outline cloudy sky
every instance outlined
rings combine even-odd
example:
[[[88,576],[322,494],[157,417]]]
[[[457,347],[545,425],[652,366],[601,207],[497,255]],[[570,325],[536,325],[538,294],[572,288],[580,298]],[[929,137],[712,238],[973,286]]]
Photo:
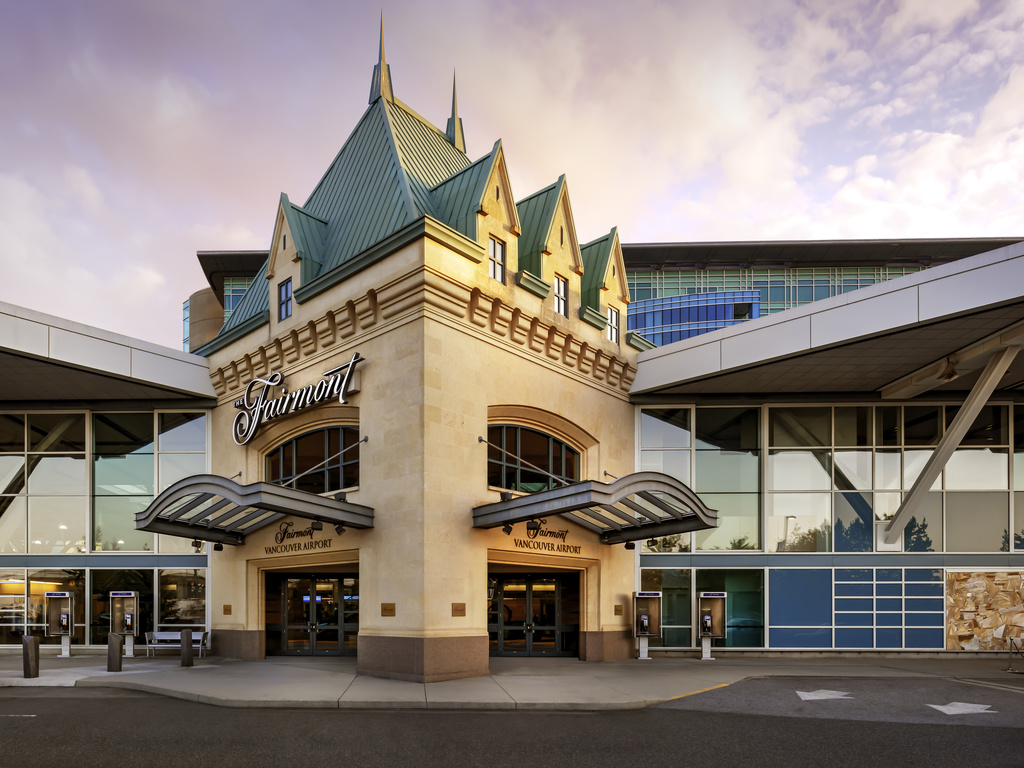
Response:
[[[733,0],[516,2],[483,0],[381,0],[373,5],[340,0],[37,0],[0,0],[0,300],[175,347],[181,346],[181,302],[204,284],[195,251],[268,247],[280,192],[303,202],[365,109],[383,10],[386,48],[396,96],[442,128],[449,113],[453,70],[471,158],[480,157],[501,137],[517,199],[566,174],[580,238],[588,241],[617,225],[625,242],[717,240],[1024,236],[1024,3],[1017,0]]]

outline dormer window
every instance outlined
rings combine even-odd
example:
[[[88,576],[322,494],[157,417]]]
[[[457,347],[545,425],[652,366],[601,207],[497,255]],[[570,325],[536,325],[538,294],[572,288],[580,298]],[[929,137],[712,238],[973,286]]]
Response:
[[[489,239],[489,276],[503,284],[505,283],[506,265],[506,247],[505,243],[493,237]]]
[[[292,301],[293,297],[292,288],[292,280],[289,278],[278,284],[278,321],[282,321],[292,316]]]

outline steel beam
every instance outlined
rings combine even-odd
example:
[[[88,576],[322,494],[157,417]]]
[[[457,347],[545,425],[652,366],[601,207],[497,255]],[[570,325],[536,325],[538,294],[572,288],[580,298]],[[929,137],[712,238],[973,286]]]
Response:
[[[902,535],[903,531],[922,500],[933,484],[981,410],[988,401],[1020,349],[1020,346],[1007,346],[998,350],[993,354],[949,427],[939,442],[910,491],[885,529],[884,540],[886,544],[895,544]]]

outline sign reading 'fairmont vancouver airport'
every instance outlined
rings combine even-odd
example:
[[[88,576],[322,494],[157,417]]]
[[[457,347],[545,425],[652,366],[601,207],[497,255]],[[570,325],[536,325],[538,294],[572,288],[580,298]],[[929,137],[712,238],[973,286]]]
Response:
[[[356,351],[349,362],[323,373],[321,380],[291,392],[282,386],[283,376],[280,372],[275,372],[265,379],[255,377],[246,387],[243,397],[233,404],[239,411],[233,422],[233,438],[237,445],[245,445],[253,439],[262,424],[289,415],[306,408],[317,405],[336,397],[341,404],[346,404],[346,395],[350,393],[352,377],[358,363],[364,360]],[[280,386],[281,394],[276,397],[271,397],[274,388]]]

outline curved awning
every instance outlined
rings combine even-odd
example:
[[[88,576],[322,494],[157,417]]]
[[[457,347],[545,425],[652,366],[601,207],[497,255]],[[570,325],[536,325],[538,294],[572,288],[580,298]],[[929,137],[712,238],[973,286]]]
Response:
[[[218,475],[196,475],[178,481],[154,499],[148,508],[136,514],[136,529],[196,539],[237,545],[244,543],[245,536],[288,515],[356,529],[373,527],[373,508],[346,502],[343,492],[336,494],[333,498],[263,482],[243,485]]]
[[[611,483],[587,481],[480,506],[473,509],[473,526],[477,528],[492,528],[524,521],[560,516],[598,534],[602,543],[611,544],[717,527],[717,511],[708,508],[688,486],[668,475],[656,472],[638,472],[620,478]]]

